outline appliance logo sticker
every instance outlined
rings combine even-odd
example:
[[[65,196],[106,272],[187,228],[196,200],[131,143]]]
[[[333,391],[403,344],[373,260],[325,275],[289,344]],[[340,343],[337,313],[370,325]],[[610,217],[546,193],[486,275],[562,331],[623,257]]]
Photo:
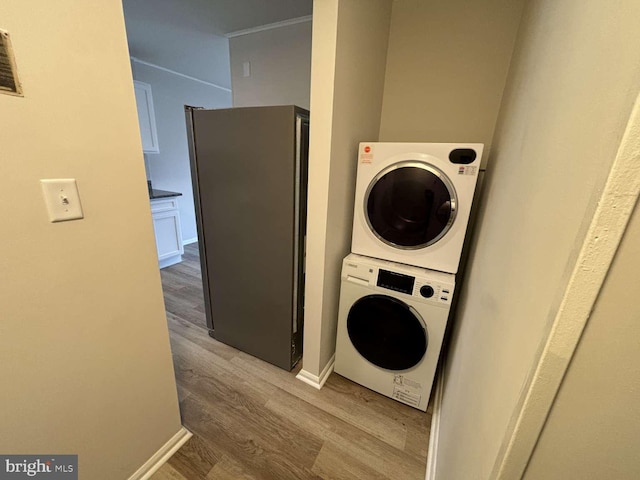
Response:
[[[466,175],[475,176],[477,173],[477,166],[459,166],[458,169],[458,174],[461,175]]]
[[[366,145],[361,145],[361,147],[359,153],[359,162],[362,163],[368,163],[368,164],[372,163],[373,157],[373,147],[370,145],[364,144]]]

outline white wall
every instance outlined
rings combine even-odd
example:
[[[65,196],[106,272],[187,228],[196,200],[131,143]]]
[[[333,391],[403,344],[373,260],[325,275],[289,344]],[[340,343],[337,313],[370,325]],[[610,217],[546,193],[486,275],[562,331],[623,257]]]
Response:
[[[283,105],[294,104],[309,110],[311,63],[311,41],[312,23],[308,21],[234,37],[229,40],[233,102],[234,107],[272,105]],[[250,77],[243,77],[243,62],[250,62]]]
[[[229,69],[229,51],[228,40],[224,35],[229,17],[235,17],[243,21],[247,20],[247,14],[241,15],[241,10],[246,8],[246,2],[226,2],[225,7],[221,8],[218,2],[195,0],[157,0],[152,2],[137,0],[122,0],[124,10],[129,49],[132,56],[199,79],[230,88],[231,84]]]
[[[382,96],[391,7],[391,0],[328,0],[314,3],[313,51],[311,95],[311,126],[309,172],[304,350],[303,373],[318,376],[329,362],[335,350],[341,262],[350,251],[357,150],[359,141],[377,139],[382,105]]]
[[[0,204],[3,234],[0,238],[0,385],[0,451],[6,454],[78,454],[82,478],[111,480],[127,478],[181,428],[175,384],[143,164],[121,2],[33,1],[7,0],[0,3],[0,27],[11,32],[25,98],[0,95],[0,144],[2,148],[0,176],[5,179]],[[40,189],[39,178],[77,178],[85,218],[81,220],[50,224]]]
[[[223,108],[231,106],[231,92],[227,90],[180,76],[134,61],[132,65],[134,79],[150,84],[152,88],[160,154],[145,154],[148,178],[152,180],[154,188],[180,192],[183,196],[179,200],[181,227],[183,240],[188,242],[197,240],[197,233],[186,129],[184,105],[212,108]]]
[[[485,144],[483,162],[485,166],[489,152],[524,2],[523,0],[487,0],[475,2],[464,0],[398,0],[393,5],[379,141],[402,142],[475,142]]]
[[[640,85],[640,64],[636,61],[640,45],[640,33],[636,27],[640,4],[632,1],[620,2],[615,10],[600,0],[558,2],[534,0],[526,7],[493,146],[479,218],[454,330],[446,374],[437,457],[437,478],[490,478],[498,457],[537,360],[540,346],[547,338],[550,322],[554,319],[615,154]]]
[[[566,375],[525,473],[524,480],[561,480],[570,478],[632,480],[640,478],[640,462],[637,451],[640,440],[640,403],[638,399],[638,380],[640,376],[640,351],[637,346],[640,335],[640,303],[637,297],[640,287],[640,209],[636,208]]]

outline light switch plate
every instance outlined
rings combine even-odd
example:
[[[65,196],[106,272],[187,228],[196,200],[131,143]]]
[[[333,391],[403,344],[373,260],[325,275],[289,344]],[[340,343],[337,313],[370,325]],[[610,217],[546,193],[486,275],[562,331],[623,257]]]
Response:
[[[83,214],[76,182],[76,179],[40,179],[41,185],[50,220],[52,222],[59,222],[83,218]]]

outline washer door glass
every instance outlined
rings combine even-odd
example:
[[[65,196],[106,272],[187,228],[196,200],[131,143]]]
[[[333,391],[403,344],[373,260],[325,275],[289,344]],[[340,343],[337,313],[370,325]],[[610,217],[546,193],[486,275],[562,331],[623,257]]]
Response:
[[[380,240],[392,246],[407,249],[423,248],[436,242],[445,235],[453,223],[455,217],[457,201],[453,186],[445,174],[431,165],[417,161],[407,161],[395,164],[380,172],[370,184],[365,199],[365,216],[372,231]]]
[[[347,328],[349,337],[356,350],[368,361],[381,368],[392,370],[406,370],[418,364],[426,353],[428,341],[427,334],[420,318],[403,302],[395,298],[383,295],[370,295],[361,298],[351,306],[347,319]]]

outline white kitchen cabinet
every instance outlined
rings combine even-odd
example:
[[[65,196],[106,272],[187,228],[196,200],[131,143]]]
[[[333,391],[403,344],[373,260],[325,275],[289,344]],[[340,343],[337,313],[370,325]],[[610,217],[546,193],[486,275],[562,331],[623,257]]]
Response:
[[[153,101],[151,87],[149,84],[137,81],[134,81],[134,88],[141,136],[143,151],[145,153],[159,153],[159,148]]]
[[[160,268],[164,268],[182,261],[182,255],[184,251],[180,223],[180,218],[178,208],[178,197],[167,197],[151,199],[151,208],[157,248],[159,264]]]

